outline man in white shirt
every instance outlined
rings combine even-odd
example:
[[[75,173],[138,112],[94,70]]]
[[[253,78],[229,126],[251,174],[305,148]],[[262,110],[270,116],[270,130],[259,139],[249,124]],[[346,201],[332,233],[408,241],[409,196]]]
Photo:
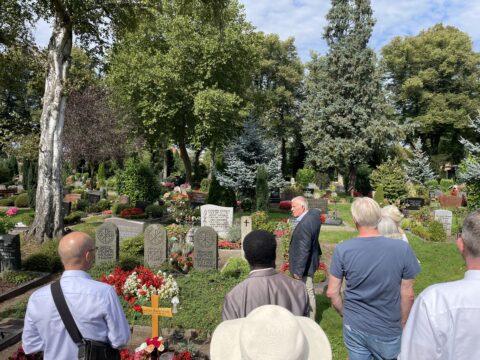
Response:
[[[60,282],[68,307],[80,332],[84,338],[108,343],[114,348],[119,349],[128,343],[130,336],[130,328],[117,295],[112,286],[93,280],[87,272],[93,264],[95,248],[93,240],[87,234],[80,232],[72,232],[61,239],[59,244],[58,251],[65,269]],[[44,351],[44,359],[67,360],[78,358],[78,348],[69,335],[56,308],[49,284],[36,291],[32,294],[29,300],[25,317],[22,339],[23,348],[26,354]]]
[[[469,215],[464,222],[462,232],[457,241],[457,247],[465,260],[467,269],[464,279],[452,282],[432,285],[423,291],[418,297],[415,302],[403,332],[400,359],[405,360],[463,360],[480,359],[480,348],[479,344],[480,330],[480,209]]]

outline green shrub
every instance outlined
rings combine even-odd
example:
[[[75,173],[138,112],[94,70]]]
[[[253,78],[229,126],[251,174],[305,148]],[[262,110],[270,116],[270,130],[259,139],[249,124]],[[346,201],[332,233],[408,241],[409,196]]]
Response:
[[[477,182],[471,181],[467,183],[467,191],[468,195],[467,202],[467,206],[470,211],[473,211],[477,209],[480,209],[480,182]]]
[[[295,177],[296,181],[302,188],[306,187],[309,183],[313,183],[315,182],[316,174],[314,170],[308,167],[306,167],[298,170]]]
[[[406,195],[405,180],[405,173],[403,167],[395,160],[390,159],[377,167],[370,175],[370,179],[372,187],[378,189],[379,185],[383,187],[384,194],[385,198],[389,200],[389,202],[394,202],[398,199],[402,199]]]
[[[21,194],[20,194],[16,197],[14,202],[15,206],[21,208],[25,208],[29,206],[29,202],[28,195],[27,193],[23,193]]]
[[[411,226],[411,232],[416,235],[424,239],[425,240],[429,240],[430,238],[430,234],[427,228],[419,224],[415,224]]]
[[[449,188],[453,186],[454,185],[454,181],[451,179],[441,179],[440,182],[440,189],[444,192],[448,192]]]
[[[445,242],[447,237],[444,229],[442,224],[435,220],[433,220],[428,223],[428,231],[430,234],[430,241],[437,242]]]
[[[236,242],[240,241],[241,237],[241,229],[239,225],[235,224],[233,224],[230,228],[228,232],[227,239],[232,242]]]
[[[236,199],[235,194],[232,189],[229,189],[221,186],[215,177],[213,176],[209,189],[207,200],[208,204],[212,204],[221,206],[232,207],[236,207]]]
[[[164,206],[158,205],[150,205],[146,207],[145,212],[146,215],[152,218],[160,218],[163,216],[164,210]]]
[[[92,213],[99,213],[106,210],[110,209],[110,202],[106,199],[101,199],[101,200],[94,204],[89,205],[87,208],[87,212]]]
[[[21,215],[20,220],[22,223],[28,226],[32,224],[34,219],[34,215],[29,213],[26,213]]]
[[[137,256],[138,257],[121,257],[119,262],[118,265],[120,267],[124,270],[128,271],[132,270],[136,267],[144,265],[142,259]]]
[[[252,222],[252,230],[256,230],[268,222],[268,215],[266,212],[262,211],[257,211],[251,214]]]
[[[439,184],[437,180],[433,179],[426,181],[424,185],[430,190],[438,189],[439,188]]]
[[[208,193],[209,192],[209,188],[211,183],[211,180],[207,178],[205,178],[201,180],[200,187],[200,191]]]
[[[242,277],[247,277],[250,271],[250,267],[247,261],[241,258],[235,257],[231,257],[228,261],[223,270],[222,269],[222,274],[229,277],[233,277],[237,278]]]
[[[251,198],[243,198],[245,199],[241,200],[241,207],[243,211],[247,211],[247,212],[252,210],[253,204],[253,203]]]
[[[276,221],[266,221],[268,222],[259,225],[258,229],[260,230],[264,230],[273,234],[276,229],[278,224]]]
[[[315,283],[320,283],[326,280],[326,275],[325,271],[321,270],[317,270],[314,274],[313,281]]]
[[[35,275],[29,272],[21,271],[8,271],[0,273],[0,276],[3,280],[9,283],[18,285],[21,284],[25,283],[32,280],[36,277]]]
[[[95,279],[99,280],[103,274],[107,276],[108,275],[112,272],[115,267],[118,266],[118,263],[112,262],[111,263],[107,263],[95,264],[88,272],[93,279]]]
[[[120,253],[121,257],[130,258],[135,258],[139,256],[143,256],[144,248],[144,237],[142,233],[138,235],[130,238],[123,239],[120,245]]]
[[[124,171],[119,172],[117,175],[117,189],[118,193],[128,195],[131,203],[134,204],[137,200],[153,201],[157,200],[160,193],[160,188],[159,183],[151,168],[151,166],[134,158],[130,158],[126,162]]]
[[[9,219],[4,217],[0,217],[0,235],[3,234],[7,234],[10,230],[14,228],[15,226],[14,222]]]
[[[80,194],[83,199],[86,193],[84,189],[80,188],[74,188],[71,192],[71,193],[76,194]]]
[[[15,202],[15,197],[10,197],[6,198],[0,199],[0,206],[13,206]]]
[[[256,209],[262,211],[268,211],[269,207],[269,202],[270,194],[268,186],[268,173],[267,169],[265,165],[261,165],[257,168],[256,189]]]
[[[112,214],[115,215],[119,215],[121,211],[125,209],[130,208],[130,206],[131,205],[127,204],[114,203],[112,206]]]
[[[376,192],[375,190],[374,200],[381,206],[383,206],[384,202],[384,195],[383,186],[381,185],[380,184],[377,188]]]
[[[80,211],[87,211],[85,210],[89,207],[89,203],[88,200],[85,199],[81,199],[75,202],[75,210]]]
[[[115,176],[111,176],[106,180],[106,184],[107,188],[111,189],[115,189],[117,186],[117,177]]]
[[[361,193],[361,194],[365,196],[371,191],[372,191],[372,188],[370,184],[370,175],[372,171],[372,168],[365,164],[363,164],[358,167],[357,171],[357,175],[355,185],[355,190]]]
[[[22,267],[24,270],[33,271],[50,272],[54,273],[62,270],[63,268],[60,258],[57,252],[58,244],[58,240],[50,240],[43,243],[40,251],[27,257],[22,263]]]
[[[84,215],[85,214],[81,211],[74,211],[64,217],[64,224],[70,224],[78,222]]]
[[[98,188],[105,187],[106,183],[105,164],[102,162],[101,162],[98,169],[96,179],[97,177],[97,186]]]
[[[401,225],[401,228],[405,230],[405,229],[409,229],[413,226],[414,222],[413,224],[412,220],[404,218],[401,222],[400,227]]]
[[[295,197],[303,195],[303,190],[300,186],[296,185],[292,185],[285,187],[282,191],[283,197],[284,195],[285,200],[290,200],[294,198]]]

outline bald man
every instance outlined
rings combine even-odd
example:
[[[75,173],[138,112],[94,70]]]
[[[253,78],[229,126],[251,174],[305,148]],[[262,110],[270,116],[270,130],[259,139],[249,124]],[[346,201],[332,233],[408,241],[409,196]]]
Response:
[[[95,254],[95,246],[93,241],[87,234],[80,232],[72,232],[62,238],[59,243],[58,252],[65,269],[60,282],[67,304],[80,332],[85,339],[95,340],[110,344],[114,348],[119,349],[129,342],[130,335],[130,329],[121,305],[114,289],[109,285],[93,280],[87,272],[93,265]],[[25,317],[22,343],[25,353],[29,354],[43,351],[45,360],[53,359],[66,360],[78,358],[78,348],[69,335],[56,308],[51,292],[50,284],[36,291],[32,294],[29,300]]]

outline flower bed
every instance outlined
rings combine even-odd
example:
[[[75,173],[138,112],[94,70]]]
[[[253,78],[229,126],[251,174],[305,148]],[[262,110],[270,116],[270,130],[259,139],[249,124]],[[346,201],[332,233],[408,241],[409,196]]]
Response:
[[[218,243],[218,244],[219,249],[239,249],[241,248],[241,244],[238,242],[233,242],[226,240],[220,240]]]

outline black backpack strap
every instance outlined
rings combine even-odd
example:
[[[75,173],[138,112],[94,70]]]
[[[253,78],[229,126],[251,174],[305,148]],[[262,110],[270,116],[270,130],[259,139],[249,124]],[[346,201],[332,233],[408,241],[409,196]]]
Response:
[[[58,311],[67,331],[72,339],[77,345],[81,345],[83,343],[84,339],[77,326],[69,309],[67,304],[62,290],[60,284],[60,280],[59,280],[51,284],[51,291],[53,298],[55,304]]]

